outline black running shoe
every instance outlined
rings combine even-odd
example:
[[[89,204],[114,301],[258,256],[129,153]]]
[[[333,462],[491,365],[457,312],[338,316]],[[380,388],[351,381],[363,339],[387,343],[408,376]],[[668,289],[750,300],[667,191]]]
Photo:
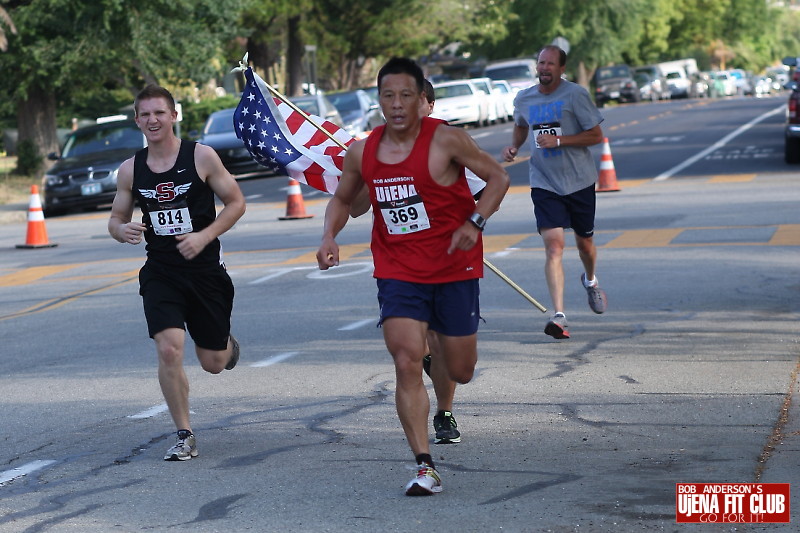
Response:
[[[435,431],[435,444],[442,444],[459,443],[461,440],[460,433],[457,429],[457,423],[452,413],[448,411],[438,411],[433,420],[433,424]]]
[[[430,377],[431,359],[431,354],[428,354],[424,356],[423,361],[423,369],[426,374]]]

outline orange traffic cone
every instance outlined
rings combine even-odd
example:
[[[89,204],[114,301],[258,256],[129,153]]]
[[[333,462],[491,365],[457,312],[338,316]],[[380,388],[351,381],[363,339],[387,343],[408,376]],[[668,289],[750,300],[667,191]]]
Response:
[[[599,180],[596,188],[596,192],[612,192],[621,190],[618,185],[615,169],[610,149],[608,138],[604,138],[604,143],[601,158],[600,165]]]
[[[28,221],[27,228],[26,243],[18,245],[15,247],[28,249],[37,248],[54,247],[58,245],[49,243],[46,229],[44,216],[37,186],[32,184],[28,213]]]
[[[279,220],[285,220],[311,218],[314,216],[312,215],[306,214],[304,204],[302,193],[299,182],[292,178],[289,178],[289,186],[287,194],[287,202],[286,215],[282,217],[279,217]]]

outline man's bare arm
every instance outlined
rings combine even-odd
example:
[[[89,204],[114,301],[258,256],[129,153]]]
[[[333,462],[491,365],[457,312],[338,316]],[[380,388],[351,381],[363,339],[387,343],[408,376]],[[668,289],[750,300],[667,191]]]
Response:
[[[528,133],[528,128],[525,126],[515,125],[515,126],[512,132],[512,144],[504,148],[502,152],[502,157],[506,162],[510,162],[514,160],[520,149],[527,139]]]
[[[187,259],[193,259],[212,241],[230,229],[244,213],[246,208],[246,203],[242,193],[236,181],[225,168],[215,151],[206,145],[197,144],[195,151],[195,164],[199,175],[207,184],[222,202],[224,207],[217,215],[216,219],[208,226],[200,231],[176,236],[178,241],[177,250]]]
[[[117,175],[117,191],[112,204],[111,212],[108,223],[109,234],[116,240],[122,243],[139,244],[142,239],[142,234],[147,227],[140,222],[133,222],[132,218],[134,207],[134,199],[132,190],[133,176],[133,158],[127,160],[121,165]]]
[[[464,131],[458,128],[439,127],[435,137],[436,149],[443,149],[453,162],[467,168],[487,183],[474,209],[485,221],[498,209],[508,189],[510,182],[507,172],[491,155],[480,149],[473,139]],[[479,229],[467,219],[464,224],[454,233],[447,254],[453,253],[456,249],[465,250],[471,249],[477,242]]]
[[[337,186],[336,192],[329,202],[326,208],[322,240],[317,256],[319,268],[325,270],[339,263],[339,250],[335,238],[346,224],[350,215],[353,203],[362,192],[365,186],[361,176],[361,164],[363,153],[364,141],[358,141],[350,146],[345,156],[342,175]]]

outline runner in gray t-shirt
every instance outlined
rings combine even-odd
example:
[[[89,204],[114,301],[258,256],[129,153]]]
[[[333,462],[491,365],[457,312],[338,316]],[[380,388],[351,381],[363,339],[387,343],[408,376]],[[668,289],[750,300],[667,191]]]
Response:
[[[537,64],[539,84],[519,92],[515,99],[515,125],[512,137],[512,144],[503,149],[503,158],[509,162],[514,160],[520,148],[530,136],[531,154],[529,172],[531,191],[538,231],[542,236],[546,250],[545,274],[555,313],[545,327],[545,333],[559,339],[569,338],[568,326],[564,311],[564,274],[562,260],[565,240],[564,229],[572,227],[585,272],[581,277],[591,309],[596,313],[604,313],[607,305],[605,293],[599,287],[595,274],[597,252],[593,239],[595,212],[595,186],[598,176],[596,168],[588,147],[602,142],[603,134],[600,125],[603,119],[584,88],[562,78],[566,68],[566,53],[556,46],[548,45],[541,50]]]

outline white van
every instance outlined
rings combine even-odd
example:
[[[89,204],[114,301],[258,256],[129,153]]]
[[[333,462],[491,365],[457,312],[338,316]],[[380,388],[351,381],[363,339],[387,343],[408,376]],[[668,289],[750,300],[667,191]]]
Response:
[[[524,89],[538,83],[536,60],[523,58],[493,62],[486,66],[483,75],[494,80],[507,80],[512,89],[515,93],[522,89]]]

